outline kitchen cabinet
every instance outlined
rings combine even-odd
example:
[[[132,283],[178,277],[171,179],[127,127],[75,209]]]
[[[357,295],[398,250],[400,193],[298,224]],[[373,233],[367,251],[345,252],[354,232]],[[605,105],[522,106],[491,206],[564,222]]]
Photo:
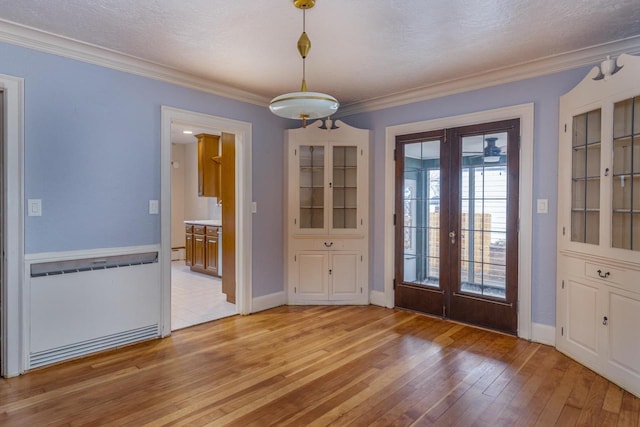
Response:
[[[198,195],[202,197],[212,197],[221,198],[221,165],[220,148],[219,144],[220,136],[203,133],[196,135],[198,146]]]
[[[560,98],[559,165],[566,165],[559,168],[558,196],[558,242],[556,347],[560,350],[640,397],[640,336],[635,329],[640,320],[640,79],[640,57],[621,55],[616,63],[607,61],[595,68],[572,90]]]
[[[369,131],[351,127],[340,121],[333,123],[328,119],[324,127],[322,121],[317,121],[305,128],[286,130],[286,161],[285,204],[287,215],[285,234],[286,257],[285,268],[289,304],[367,304],[369,300],[368,271],[369,163]]]
[[[185,223],[186,236],[185,265],[190,266],[190,270],[218,277],[222,276],[221,275],[220,256],[221,254],[219,246],[222,227],[215,225],[191,223]]]

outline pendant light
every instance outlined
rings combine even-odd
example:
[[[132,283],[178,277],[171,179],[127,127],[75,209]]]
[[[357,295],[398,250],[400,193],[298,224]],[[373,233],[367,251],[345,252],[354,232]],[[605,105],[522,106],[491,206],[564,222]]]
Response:
[[[306,33],[306,17],[305,13],[307,9],[311,9],[315,4],[315,0],[293,0],[294,6],[303,10],[303,31],[297,43],[298,50],[302,58],[302,80],[300,92],[285,93],[274,98],[270,103],[269,107],[271,112],[281,117],[302,120],[303,127],[306,127],[306,120],[327,117],[336,112],[339,107],[339,103],[333,96],[318,92],[307,92],[305,76],[305,61],[311,46],[311,42]]]

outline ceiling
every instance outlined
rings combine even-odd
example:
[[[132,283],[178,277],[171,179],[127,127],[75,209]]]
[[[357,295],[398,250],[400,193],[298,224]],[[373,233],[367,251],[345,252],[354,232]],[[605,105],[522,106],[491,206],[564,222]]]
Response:
[[[315,7],[307,12],[306,24],[312,47],[307,60],[307,90],[330,93],[344,105],[383,98],[532,61],[607,43],[640,36],[640,0],[432,0],[318,0]],[[178,70],[203,79],[269,99],[281,93],[299,90],[302,68],[296,44],[302,29],[302,11],[294,7],[291,0],[255,0],[249,1],[209,0],[0,0],[0,19],[105,48]]]

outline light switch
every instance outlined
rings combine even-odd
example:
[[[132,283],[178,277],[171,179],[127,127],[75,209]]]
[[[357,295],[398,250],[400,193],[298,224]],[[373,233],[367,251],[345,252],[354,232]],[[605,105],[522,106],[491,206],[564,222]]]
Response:
[[[159,201],[157,200],[149,200],[149,214],[158,214],[159,212]]]
[[[252,212],[252,213],[256,213],[257,211],[257,204],[256,202],[252,202],[251,208]]]
[[[548,199],[537,199],[537,213],[543,214],[547,214],[548,212]]]
[[[28,199],[28,216],[42,216],[42,203],[41,199]]]

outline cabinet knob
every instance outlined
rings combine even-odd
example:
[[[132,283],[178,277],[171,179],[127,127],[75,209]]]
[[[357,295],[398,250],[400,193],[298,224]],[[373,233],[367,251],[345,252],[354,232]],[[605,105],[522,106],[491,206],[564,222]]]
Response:
[[[604,315],[602,324],[606,326],[608,323],[608,319],[606,315],[605,317]]]

